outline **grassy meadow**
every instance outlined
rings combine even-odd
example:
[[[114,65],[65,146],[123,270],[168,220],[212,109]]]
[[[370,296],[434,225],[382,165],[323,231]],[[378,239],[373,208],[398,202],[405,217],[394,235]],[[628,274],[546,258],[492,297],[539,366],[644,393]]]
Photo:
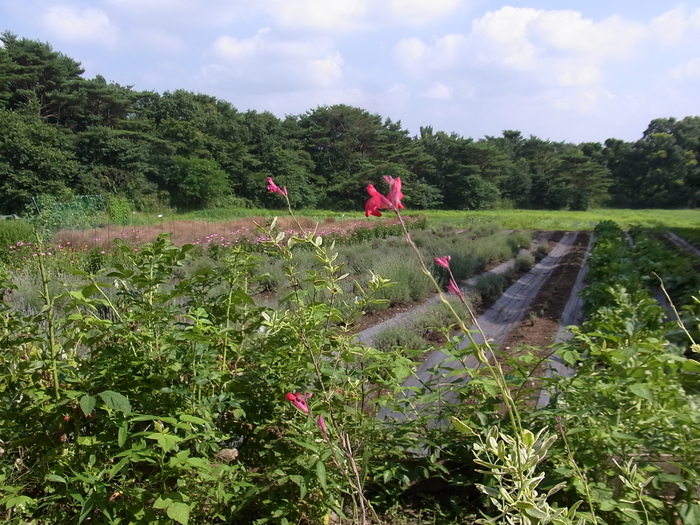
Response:
[[[404,210],[406,215],[425,215],[431,226],[443,224],[463,228],[482,223],[494,222],[506,229],[579,230],[593,230],[594,226],[604,220],[612,220],[625,229],[634,226],[653,229],[700,229],[700,210],[620,209],[594,209],[586,211],[510,210],[466,211],[423,210],[419,211]],[[166,214],[162,220],[139,215],[139,224],[166,224],[182,220],[189,221],[216,222],[230,221],[238,218],[286,216],[286,210],[254,209],[221,209],[179,214]],[[329,219],[341,223],[350,220],[359,220],[369,222],[383,221],[383,218],[365,218],[362,212],[340,212],[320,210],[301,210],[297,215],[321,222]]]

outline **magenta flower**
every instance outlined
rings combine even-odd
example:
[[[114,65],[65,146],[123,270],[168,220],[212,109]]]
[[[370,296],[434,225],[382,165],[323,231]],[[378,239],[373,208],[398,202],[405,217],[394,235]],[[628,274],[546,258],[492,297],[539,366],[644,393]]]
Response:
[[[367,185],[367,191],[370,195],[370,199],[365,203],[366,214],[367,218],[371,215],[381,217],[380,209],[388,209],[392,207],[390,201],[380,193],[376,189],[373,185]]]
[[[404,207],[401,202],[401,200],[404,196],[401,191],[402,185],[400,176],[395,179],[390,176],[383,176],[384,180],[389,184],[390,188],[389,192],[386,198],[391,204],[392,209],[396,211],[399,209],[403,209]]]
[[[281,189],[274,183],[271,177],[267,177],[268,185],[267,189],[271,192],[275,193],[279,193],[285,197],[287,197],[288,194],[286,186]]]
[[[450,264],[451,256],[448,255],[440,258],[434,258],[434,262],[438,265],[444,268],[448,269],[450,268]]]
[[[379,217],[381,216],[380,209],[391,209],[397,212],[405,207],[400,202],[404,195],[401,191],[402,184],[400,178],[394,178],[390,176],[384,176],[384,180],[390,185],[390,189],[386,197],[379,193],[373,185],[368,185],[367,190],[370,195],[370,199],[365,203],[366,216],[374,215]]]
[[[324,419],[322,414],[319,414],[317,421],[316,420],[317,425],[323,433],[324,435],[327,434],[327,427]]]
[[[457,295],[461,297],[462,293],[454,279],[455,278],[451,278],[447,288],[448,291]]]
[[[308,415],[310,415],[310,411],[308,406],[307,401],[312,395],[311,393],[304,394],[296,393],[287,393],[285,397],[289,401],[298,409]]]

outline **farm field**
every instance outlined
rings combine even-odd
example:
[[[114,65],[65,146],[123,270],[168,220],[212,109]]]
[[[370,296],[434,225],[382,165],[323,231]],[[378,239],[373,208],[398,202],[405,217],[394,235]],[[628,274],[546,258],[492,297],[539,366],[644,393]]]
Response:
[[[173,241],[178,245],[189,243],[208,244],[212,242],[232,243],[245,239],[255,242],[259,232],[258,225],[263,226],[278,216],[287,229],[295,228],[284,210],[240,209],[217,209],[191,213],[135,214],[130,216],[124,225],[110,223],[108,216],[101,214],[87,218],[80,214],[52,220],[55,243],[71,241],[75,245],[91,248],[95,246],[109,247],[114,239],[125,239],[134,242],[152,242],[161,232],[171,233]],[[591,230],[603,220],[612,220],[625,229],[636,226],[664,231],[671,230],[692,242],[700,240],[700,210],[640,210],[598,209],[584,212],[526,210],[470,211],[443,211],[427,210],[407,214],[425,221],[431,228],[449,227],[465,229],[484,224],[494,224],[503,229],[524,230],[551,230],[568,231]],[[317,210],[302,210],[297,213],[306,228],[313,230],[318,223],[317,233],[324,236],[331,235],[344,236],[360,227],[372,228],[378,224],[385,224],[388,219],[366,218],[361,212],[345,213]],[[61,223],[71,224],[70,228],[61,230]]]
[[[320,228],[334,228],[339,221],[260,222],[232,223],[190,247],[136,228],[131,237],[109,226],[121,243],[105,243],[103,230],[89,243],[78,237],[55,237],[49,246],[14,241],[5,269],[0,338],[2,344],[0,498],[7,523],[50,522],[69,514],[76,521],[150,523],[284,523],[280,515],[300,523],[475,523],[479,515],[521,517],[538,514],[586,523],[693,523],[698,512],[698,417],[694,411],[700,365],[694,360],[697,320],[692,298],[700,290],[694,257],[670,244],[653,228],[631,226],[634,247],[614,222],[599,220],[589,255],[589,228],[537,228],[527,232],[481,218],[455,224],[438,214],[401,225],[394,220],[349,222],[318,240]],[[584,292],[585,314],[566,341],[552,348],[584,263],[589,272]],[[659,284],[657,272],[689,330],[685,333],[665,321],[668,314],[652,298]],[[398,314],[418,325],[403,325],[379,346],[379,328]],[[556,358],[573,370],[570,378],[547,375],[548,362]],[[256,233],[241,240],[225,237],[245,223]],[[656,223],[693,225],[691,212]],[[535,408],[541,388],[549,393],[547,405]],[[410,310],[425,303],[429,315]],[[490,490],[501,483],[508,497]],[[524,479],[533,490],[515,490]],[[545,497],[560,482],[566,486]],[[362,335],[374,328],[371,342]],[[435,296],[449,287],[452,295]]]

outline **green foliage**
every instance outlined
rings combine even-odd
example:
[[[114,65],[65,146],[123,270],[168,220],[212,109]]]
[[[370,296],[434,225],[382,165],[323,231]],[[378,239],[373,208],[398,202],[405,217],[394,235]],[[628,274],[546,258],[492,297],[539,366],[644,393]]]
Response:
[[[230,193],[230,183],[227,175],[220,167],[216,161],[211,159],[189,158],[177,156],[172,158],[173,167],[168,179],[172,186],[171,195],[175,204],[184,208],[208,207],[223,195]]]
[[[368,513],[363,481],[358,487],[354,461],[361,461],[369,477],[385,478],[384,493],[395,493],[413,478],[385,476],[399,459],[394,450],[381,452],[386,428],[361,407],[375,387],[392,392],[405,375],[409,362],[394,352],[361,351],[333,328],[343,299],[337,292],[344,277],[319,241],[312,236],[294,241],[314,250],[321,264],[306,277],[299,276],[290,264],[287,275],[293,284],[307,280],[328,293],[321,301],[298,291],[294,309],[274,311],[255,306],[250,290],[259,275],[257,261],[241,250],[232,250],[217,269],[203,264],[189,273],[191,246],[176,248],[164,237],[136,251],[119,244],[120,259],[98,275],[80,274],[82,281],[53,285],[53,276],[40,265],[39,306],[27,317],[4,302],[0,342],[3,348],[0,422],[4,451],[0,458],[0,503],[6,508],[6,523],[67,520],[148,523],[264,522],[277,516],[321,522],[332,512],[345,515],[351,502]],[[285,392],[316,392],[309,404],[314,415],[324,415],[327,431],[284,400]],[[289,264],[292,256],[283,245],[270,243]],[[386,284],[379,278],[365,285],[375,294]],[[440,468],[427,460],[421,461],[428,470]]]
[[[69,199],[59,200],[52,195],[43,194],[32,197],[26,211],[31,215],[31,221],[39,232],[46,235],[54,233],[62,229],[82,229],[97,226],[107,222],[108,216],[103,198],[98,195],[87,195],[75,196]]]
[[[526,272],[530,271],[535,264],[535,258],[532,254],[528,253],[518,255],[515,259],[513,268],[516,273],[522,272]]]
[[[109,197],[108,203],[109,219],[111,223],[119,225],[126,225],[130,223],[132,209],[131,204],[127,198],[123,197]]]
[[[70,196],[73,190],[80,189],[78,178],[80,167],[68,145],[68,139],[58,128],[46,123],[37,116],[30,116],[0,108],[0,209],[4,214],[19,213],[29,204],[32,196],[39,194],[49,194],[58,199]]]
[[[479,277],[475,285],[475,289],[483,301],[491,301],[499,298],[508,282],[508,277],[503,274],[490,273],[490,274]]]
[[[412,353],[426,347],[426,341],[412,329],[414,327],[407,325],[398,325],[384,329],[373,338],[373,346],[379,350],[386,351],[397,350],[404,353]]]
[[[0,220],[0,261],[7,263],[10,258],[10,253],[16,250],[16,246],[18,242],[24,242],[28,239],[33,239],[33,226],[24,220],[9,219],[4,220]]]

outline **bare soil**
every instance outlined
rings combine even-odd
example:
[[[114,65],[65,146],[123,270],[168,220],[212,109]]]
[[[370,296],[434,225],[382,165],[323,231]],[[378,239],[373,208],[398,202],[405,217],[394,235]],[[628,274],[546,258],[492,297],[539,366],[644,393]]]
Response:
[[[571,250],[554,270],[549,278],[525,312],[524,318],[505,340],[503,348],[508,350],[523,346],[546,347],[550,346],[553,342],[561,321],[561,315],[570,296],[584,257],[590,237],[589,232],[580,232],[577,237]]]

